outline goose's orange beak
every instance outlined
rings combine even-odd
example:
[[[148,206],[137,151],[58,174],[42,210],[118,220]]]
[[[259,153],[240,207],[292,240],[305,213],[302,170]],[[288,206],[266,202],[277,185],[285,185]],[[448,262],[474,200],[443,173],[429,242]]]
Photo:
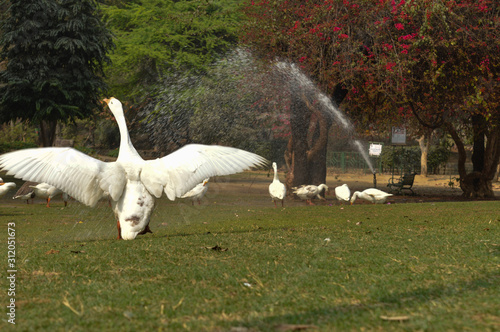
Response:
[[[105,98],[102,100],[106,102],[106,104],[109,104],[111,98],[107,99],[109,98]]]

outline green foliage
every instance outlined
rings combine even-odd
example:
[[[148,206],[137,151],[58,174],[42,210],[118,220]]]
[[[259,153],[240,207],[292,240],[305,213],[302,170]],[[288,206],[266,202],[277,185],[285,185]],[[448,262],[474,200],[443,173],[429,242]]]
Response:
[[[111,150],[108,152],[108,156],[110,157],[117,158],[119,153],[119,149],[113,149],[115,150]]]
[[[421,152],[419,146],[405,147],[398,146],[394,147],[390,147],[384,148],[380,157],[383,164],[385,168],[392,169],[394,168],[395,171],[407,172],[411,172],[420,167],[420,162]]]
[[[96,151],[94,149],[84,146],[78,145],[74,147],[77,150],[88,155],[96,155]]]
[[[144,123],[151,142],[161,151],[171,151],[189,142],[227,145],[251,151],[268,157],[279,155],[282,159],[283,152],[282,145],[278,147],[271,130],[281,109],[277,104],[278,96],[282,95],[281,91],[277,92],[274,85],[270,84],[272,75],[268,70],[262,70],[246,51],[238,49],[228,53],[225,57],[206,68],[205,74],[195,75],[189,72],[173,73],[164,79],[144,109],[147,115]],[[274,153],[273,148],[281,148],[281,153]]]
[[[446,164],[451,154],[450,148],[446,146],[440,145],[436,146],[432,146],[429,151],[428,158],[428,168],[434,173],[436,173],[437,169],[441,166]]]
[[[0,125],[0,142],[4,142],[4,143],[17,141],[22,142],[31,143],[35,143],[38,137],[37,133],[37,129],[27,121],[14,121],[4,125]]]
[[[114,120],[105,119],[97,120],[97,124],[94,133],[94,146],[104,148],[118,148],[120,141],[120,135],[119,130]]]
[[[207,65],[212,62],[237,42],[237,31],[240,15],[235,10],[239,5],[238,1],[213,1],[191,0],[178,1],[168,0],[145,0],[140,2],[121,5],[104,6],[103,11],[108,24],[116,36],[117,51],[111,56],[114,66],[106,68],[110,78],[109,82],[113,92],[118,96],[137,97],[148,93],[151,86],[159,82],[163,76],[170,72],[185,69],[203,72]]]
[[[91,0],[10,0],[9,17],[3,23],[2,28],[3,34],[0,41],[2,48],[0,61],[7,60],[7,67],[0,74],[0,122],[18,118],[30,120],[35,122],[46,121],[68,121],[78,118],[88,117],[99,104],[100,95],[106,88],[103,78],[103,64],[110,61],[106,54],[113,46],[111,35],[100,20],[95,2]]]
[[[39,146],[35,143],[31,142],[13,141],[13,142],[0,141],[0,154],[5,153],[11,151],[29,148],[35,148]]]
[[[396,147],[383,149],[381,156],[381,161],[386,169],[390,169],[394,168],[396,171],[407,172],[412,172],[420,168],[421,151],[418,146],[405,147]],[[445,144],[441,144],[437,145],[432,145],[428,152],[427,163],[428,167],[431,172],[435,173],[439,167],[447,163],[451,153],[450,147]]]
[[[260,100],[268,98],[266,89],[259,88],[260,84],[265,84],[266,80],[264,76],[269,73],[255,71],[254,65],[244,52],[238,55],[238,51],[218,62],[208,70],[207,75],[202,78],[202,88],[200,92],[200,101],[190,122],[190,129],[193,140],[199,142],[228,145],[251,151],[268,156],[270,151],[270,129],[268,125],[272,118],[271,109],[258,104]]]

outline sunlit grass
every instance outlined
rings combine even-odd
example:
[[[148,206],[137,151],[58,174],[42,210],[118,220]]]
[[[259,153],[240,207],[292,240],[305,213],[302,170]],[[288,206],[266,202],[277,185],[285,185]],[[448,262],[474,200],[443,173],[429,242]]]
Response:
[[[500,207],[498,201],[342,206],[335,202],[311,207],[297,204],[275,209],[263,186],[261,195],[248,190],[237,194],[238,183],[229,191],[212,191],[200,206],[184,202],[159,200],[151,224],[152,232],[133,241],[117,241],[113,214],[105,201],[93,210],[73,202],[67,209],[56,203],[50,210],[41,205],[2,205],[0,212],[2,243],[6,243],[8,221],[16,224],[17,258],[16,327],[22,330],[67,330],[78,331],[115,330],[126,331],[155,330],[228,331],[237,327],[242,331],[286,330],[288,324],[312,325],[319,331],[348,330],[352,331],[369,330],[492,331],[500,329]],[[8,303],[7,287],[2,287],[2,303]],[[0,325],[1,330],[12,327],[4,319]],[[8,250],[4,244],[1,252]]]

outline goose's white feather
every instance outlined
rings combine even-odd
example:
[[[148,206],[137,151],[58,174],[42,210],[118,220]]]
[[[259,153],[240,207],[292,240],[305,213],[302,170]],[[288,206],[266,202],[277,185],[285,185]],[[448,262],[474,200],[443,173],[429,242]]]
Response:
[[[146,161],[141,158],[131,143],[121,103],[115,98],[105,100],[116,119],[120,132],[120,150],[116,162],[103,162],[70,148],[44,148],[15,151],[0,156],[0,168],[17,177],[29,181],[44,182],[55,186],[86,205],[94,206],[105,192],[109,193],[115,213],[119,221],[123,239],[133,239],[140,233],[147,230],[149,219],[154,207],[154,196],[159,198],[163,191],[171,201],[184,194],[205,178],[236,173],[253,167],[266,165],[267,161],[258,155],[245,151],[229,147],[200,145],[196,144],[188,145],[169,155],[155,160]]]
[[[341,186],[339,186],[335,188],[335,194],[337,199],[342,202],[349,202],[350,198],[350,190],[346,183]]]
[[[263,158],[255,154],[235,148],[218,146],[210,146],[198,144],[190,144],[162,158],[154,160],[146,161],[142,169],[141,180],[149,191],[156,197],[160,197],[163,191],[170,200],[175,200],[176,197],[180,197],[190,190],[204,179],[212,177],[233,174],[246,170],[253,166],[263,166],[266,162]]]
[[[60,189],[84,204],[94,206],[102,195],[103,190],[99,187],[99,181],[103,178],[104,170],[110,166],[103,162],[88,156],[78,151],[71,148],[67,148],[47,147],[49,148],[28,149],[11,152],[0,156],[0,167],[4,170],[8,170],[7,174],[20,178],[26,181],[30,181],[46,183]]]
[[[276,162],[273,162],[272,166],[274,171],[274,177],[272,182],[269,186],[269,193],[271,197],[275,204],[276,206],[276,200],[280,200],[282,202],[282,206],[286,195],[286,188],[284,184],[279,181],[279,179]]]
[[[366,200],[375,204],[381,204],[386,202],[388,197],[393,196],[393,195],[377,189],[373,188],[369,188],[361,192],[358,191],[354,192],[354,193],[351,199],[351,204],[353,204],[357,197]]]

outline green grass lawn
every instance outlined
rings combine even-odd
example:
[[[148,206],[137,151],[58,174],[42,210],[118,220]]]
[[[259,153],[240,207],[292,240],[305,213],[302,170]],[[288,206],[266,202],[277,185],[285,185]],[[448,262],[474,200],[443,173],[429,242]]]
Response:
[[[292,331],[309,326],[310,331],[489,331],[500,330],[500,205],[499,201],[397,204],[342,206],[330,200],[329,204],[310,206],[295,204],[275,209],[264,188],[262,195],[249,193],[242,195],[221,191],[204,199],[202,206],[191,206],[189,202],[159,200],[151,224],[154,233],[141,236],[133,241],[117,241],[114,217],[106,202],[93,209],[74,203],[65,209],[59,201],[50,209],[41,204],[0,204],[3,274],[7,274],[7,226],[10,221],[16,224],[16,330],[95,331],[105,330],[138,331]],[[3,305],[1,331],[15,328],[7,322],[8,280],[3,276],[1,297]]]

